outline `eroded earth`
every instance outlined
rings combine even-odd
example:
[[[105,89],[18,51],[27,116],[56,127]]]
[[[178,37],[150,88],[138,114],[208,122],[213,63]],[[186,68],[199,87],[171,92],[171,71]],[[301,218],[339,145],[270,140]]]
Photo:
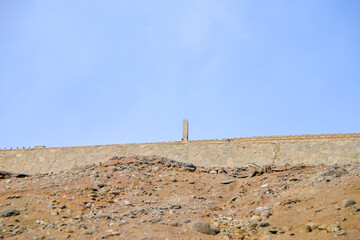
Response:
[[[79,167],[57,173],[41,174],[30,176],[0,172],[0,239],[186,239],[350,239],[360,239],[360,164],[356,163],[343,166],[261,166],[251,165],[241,168],[207,168],[179,162],[156,156],[134,156],[132,157],[115,157],[104,163]]]

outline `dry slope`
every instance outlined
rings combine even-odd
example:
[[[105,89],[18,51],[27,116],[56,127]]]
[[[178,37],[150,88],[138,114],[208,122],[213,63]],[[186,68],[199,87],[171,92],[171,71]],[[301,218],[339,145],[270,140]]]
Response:
[[[357,163],[344,166],[267,166],[261,168],[255,165],[242,168],[206,168],[178,162],[155,156],[135,156],[133,157],[115,157],[105,163],[80,167],[58,173],[45,174],[30,176],[5,173],[0,174],[0,238],[9,239],[191,239],[360,239],[360,169]]]

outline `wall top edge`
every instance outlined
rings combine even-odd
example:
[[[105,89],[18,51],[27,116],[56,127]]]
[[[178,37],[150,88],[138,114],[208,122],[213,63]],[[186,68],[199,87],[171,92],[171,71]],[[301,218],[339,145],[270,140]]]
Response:
[[[231,142],[235,143],[240,142],[260,142],[283,141],[290,141],[313,140],[332,140],[351,139],[355,139],[360,138],[360,133],[343,133],[341,134],[319,134],[297,135],[271,136],[261,136],[251,137],[231,138],[222,139],[196,140],[192,140],[187,143],[181,142],[183,141],[163,142],[137,143],[117,144],[96,145],[78,146],[49,147],[41,148],[39,149],[50,149],[73,148],[77,148],[108,147],[115,146],[113,147],[124,146],[136,145],[149,144],[172,144],[176,145],[178,144],[201,143],[222,143]],[[0,149],[0,151],[23,151],[40,150],[37,148],[28,148],[22,149]]]
[[[259,136],[249,137],[233,138],[225,139],[217,140],[219,139],[203,140],[194,140],[190,142],[244,142],[251,141],[249,142],[256,141],[288,141],[309,140],[326,140],[347,139],[353,139],[360,138],[360,133],[341,133],[339,134],[314,134],[294,135],[272,136]]]

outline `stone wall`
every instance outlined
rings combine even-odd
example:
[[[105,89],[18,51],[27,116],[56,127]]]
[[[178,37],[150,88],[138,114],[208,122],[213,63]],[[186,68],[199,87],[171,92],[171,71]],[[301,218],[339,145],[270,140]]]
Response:
[[[196,165],[209,166],[245,166],[250,163],[254,163],[260,165],[273,164],[277,165],[294,164],[336,164],[344,164],[352,162],[360,162],[360,133],[354,134],[305,135],[291,136],[258,137],[227,139],[219,140],[204,140],[184,142],[151,143],[91,146],[77,147],[41,148],[25,149],[0,150],[0,170],[25,173],[55,172],[71,168],[76,166],[94,163],[103,162],[114,156],[147,155],[157,155],[184,162],[190,162]]]

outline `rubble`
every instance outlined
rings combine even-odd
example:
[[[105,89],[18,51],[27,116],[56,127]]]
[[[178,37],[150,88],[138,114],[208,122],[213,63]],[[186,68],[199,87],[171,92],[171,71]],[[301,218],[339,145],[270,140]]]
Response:
[[[338,166],[259,166],[252,164],[247,167],[204,167],[156,156],[143,156],[121,157],[115,156],[105,163],[82,166],[57,173],[41,174],[19,178],[17,174],[8,174],[0,180],[0,239],[169,239],[270,239],[274,236],[278,239],[329,239],[335,237],[346,239],[357,239],[360,235],[360,212],[355,204],[360,201],[359,175],[360,169],[351,165],[342,167]]]

